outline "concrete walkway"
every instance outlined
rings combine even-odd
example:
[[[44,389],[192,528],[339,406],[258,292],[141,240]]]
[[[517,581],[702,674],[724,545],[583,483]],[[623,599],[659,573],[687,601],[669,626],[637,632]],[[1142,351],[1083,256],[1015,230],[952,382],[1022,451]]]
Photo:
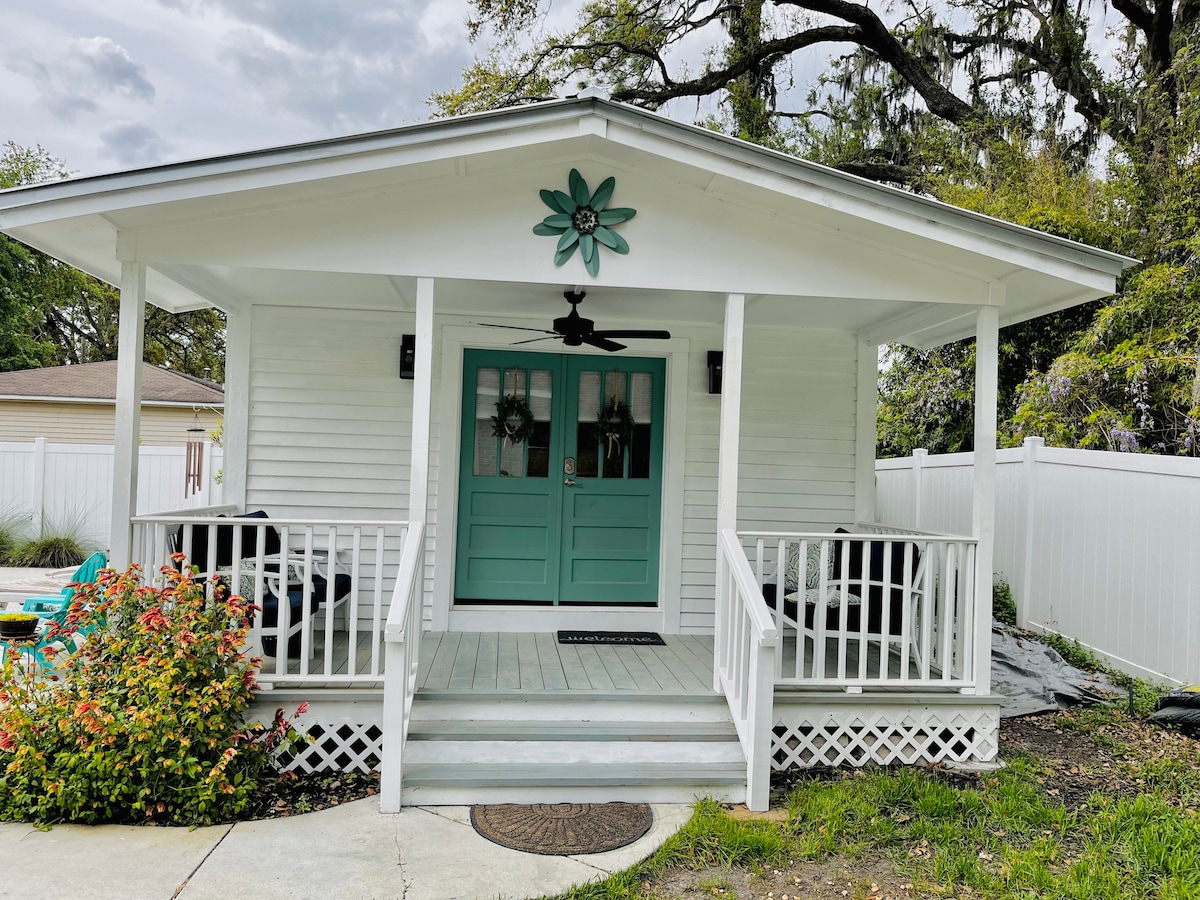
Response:
[[[628,847],[602,854],[555,857],[523,853],[500,847],[479,836],[470,825],[468,807],[411,807],[395,817],[378,813],[378,798],[368,798],[315,813],[284,818],[196,829],[116,826],[58,826],[47,832],[22,824],[0,824],[0,897],[46,900],[142,900],[232,900],[236,898],[368,898],[418,900],[509,900],[561,893],[576,884],[604,878],[645,858],[691,817],[689,805],[654,804],[654,823],[648,835]]]

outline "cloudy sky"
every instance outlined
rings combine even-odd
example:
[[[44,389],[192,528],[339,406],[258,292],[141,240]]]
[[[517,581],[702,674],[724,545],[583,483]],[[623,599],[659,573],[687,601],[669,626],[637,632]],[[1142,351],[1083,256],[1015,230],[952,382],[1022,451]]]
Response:
[[[0,143],[10,140],[24,146],[42,145],[76,174],[90,174],[401,125],[425,120],[429,112],[424,100],[432,91],[453,87],[475,51],[465,39],[466,0],[103,0],[5,0],[0,42]]]

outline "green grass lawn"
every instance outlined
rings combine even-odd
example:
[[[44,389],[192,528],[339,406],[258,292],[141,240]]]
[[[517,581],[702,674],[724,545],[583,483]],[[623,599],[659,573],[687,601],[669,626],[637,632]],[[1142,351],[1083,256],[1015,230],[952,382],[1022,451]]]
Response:
[[[1153,727],[1118,710],[1094,709],[1006,722],[1000,745],[1007,767],[984,775],[964,775],[941,769],[844,770],[803,773],[777,785],[773,804],[788,808],[787,822],[742,821],[711,800],[699,803],[692,821],[646,862],[600,883],[573,889],[562,900],[711,896],[768,898],[947,898],[1162,898],[1168,900],[1200,897],[1200,744],[1177,733]]]

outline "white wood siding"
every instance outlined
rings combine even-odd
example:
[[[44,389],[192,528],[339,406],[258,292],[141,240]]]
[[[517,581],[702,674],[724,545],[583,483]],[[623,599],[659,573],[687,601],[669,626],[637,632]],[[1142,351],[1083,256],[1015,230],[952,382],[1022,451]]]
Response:
[[[0,400],[0,441],[12,442],[29,441],[41,436],[52,442],[83,444],[112,444],[114,439],[114,407],[112,403],[76,403],[65,401],[24,401]],[[187,431],[198,415],[206,440],[209,431],[221,423],[221,414],[210,408],[169,407],[142,405],[140,434],[142,446],[185,446],[189,436]]]
[[[412,385],[397,376],[400,336],[414,329],[413,313],[269,306],[257,306],[252,343],[246,510],[264,508],[275,515],[384,518],[406,518]],[[747,329],[739,489],[739,529],[828,530],[854,521],[856,342],[854,334],[816,329],[770,329],[752,326]],[[706,350],[720,347],[720,326],[669,326],[675,336],[689,339],[687,434],[683,457],[684,501],[680,628],[686,632],[709,632],[713,622],[719,397],[707,394]],[[440,341],[435,364],[425,603],[432,603],[433,552],[442,487],[437,476],[442,442]],[[443,324],[461,323],[438,317],[435,334]],[[453,488],[446,488],[447,502],[454,503]]]
[[[850,333],[813,329],[747,327],[745,336],[739,467],[738,530],[828,530],[853,523],[855,478],[856,338]],[[671,333],[693,339],[690,357],[688,427],[685,468],[685,523],[681,593],[681,629],[686,632],[712,632],[716,543],[716,486],[720,397],[707,394],[707,349],[720,347],[720,329],[715,328],[694,333],[674,328]]]
[[[264,508],[275,515],[296,517],[405,519],[411,422],[411,384],[398,378],[400,336],[412,327],[412,316],[391,312],[259,305],[254,308],[251,348],[246,510]]]

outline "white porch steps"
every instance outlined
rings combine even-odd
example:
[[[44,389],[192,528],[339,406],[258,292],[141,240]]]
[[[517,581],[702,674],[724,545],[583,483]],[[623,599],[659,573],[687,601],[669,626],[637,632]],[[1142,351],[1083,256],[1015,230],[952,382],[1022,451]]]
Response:
[[[405,805],[524,802],[597,802],[617,800],[652,802],[689,802],[704,795],[735,802],[744,799],[746,763],[722,696],[553,693],[459,693],[444,691],[417,694],[402,771]]]

